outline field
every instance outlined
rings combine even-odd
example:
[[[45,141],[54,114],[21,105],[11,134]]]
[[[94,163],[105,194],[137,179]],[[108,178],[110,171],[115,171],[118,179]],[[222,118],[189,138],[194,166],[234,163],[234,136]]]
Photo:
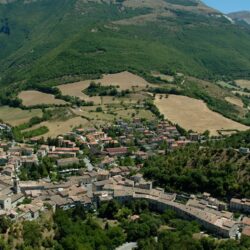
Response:
[[[21,99],[24,106],[33,106],[45,104],[51,105],[49,104],[57,105],[61,105],[66,104],[66,102],[62,100],[56,99],[55,98],[52,94],[49,94],[43,93],[39,91],[30,90],[28,91],[23,91],[17,96]]]
[[[37,116],[41,117],[42,116],[42,112],[40,109],[24,110],[17,108],[13,108],[5,106],[1,106],[0,109],[0,119],[1,119],[5,122],[13,126],[16,126],[25,123],[31,119],[32,117]]]
[[[32,130],[39,128],[43,126],[47,127],[49,130],[49,132],[41,136],[38,137],[42,137],[46,138],[51,137],[55,137],[61,134],[63,134],[71,131],[73,128],[81,125],[85,127],[89,127],[90,123],[86,119],[79,117],[75,117],[65,121],[55,121],[57,120],[42,122],[42,123],[31,128],[30,130]],[[28,131],[30,131],[29,130],[25,130]]]
[[[239,107],[243,108],[244,106],[244,104],[242,100],[236,97],[225,97],[225,100],[230,103]]]
[[[37,130],[42,127],[48,128],[49,132],[45,133],[40,136],[36,136],[37,138],[42,137],[46,138],[51,137],[55,137],[62,134],[69,132],[74,128],[80,126],[87,128],[106,126],[113,123],[117,119],[132,119],[133,117],[142,118],[149,120],[153,120],[156,119],[155,115],[150,111],[142,108],[138,109],[134,107],[136,103],[129,103],[127,100],[127,103],[116,103],[103,105],[82,107],[78,108],[57,108],[54,112],[53,118],[47,121],[42,122],[29,128],[22,130],[22,133],[27,133],[31,131]],[[96,110],[101,107],[100,111]]]
[[[174,77],[170,75],[163,74],[156,72],[152,72],[152,76],[159,78],[162,80],[164,80],[171,83],[172,82],[174,81]]]
[[[145,99],[149,98],[149,94],[143,90],[149,85],[144,79],[128,72],[124,72],[115,74],[104,75],[102,79],[95,81],[100,82],[104,85],[115,85],[119,86],[119,90],[124,90],[128,88],[133,88],[133,92],[123,97],[113,96],[95,96],[91,97],[83,93],[83,90],[88,87],[92,80],[90,80],[58,86],[63,95],[67,95],[76,96],[87,101],[94,101],[94,106],[85,106],[78,108],[74,107],[70,108],[64,107],[51,108],[53,111],[53,115],[50,119],[28,128],[22,130],[22,133],[29,133],[38,132],[42,128],[46,128],[50,131],[34,137],[45,137],[43,138],[54,137],[72,130],[73,128],[81,125],[85,127],[98,127],[110,124],[116,119],[132,119],[133,117],[144,118],[150,120],[154,120],[155,116],[152,112],[143,108],[143,103]],[[53,95],[49,95],[38,91],[24,91],[19,94],[19,98],[22,98],[23,104],[29,106],[41,104],[65,104],[65,102],[55,99]],[[20,120],[19,124],[29,121],[26,118],[22,123]]]
[[[126,71],[123,72],[115,74],[108,74],[103,76],[103,78],[95,80],[87,80],[69,84],[64,84],[57,87],[61,90],[61,91],[63,95],[67,95],[74,96],[78,97],[86,101],[92,101],[97,104],[101,103],[100,102],[100,97],[90,97],[83,93],[82,91],[87,88],[92,81],[100,83],[105,86],[113,85],[114,86],[119,86],[118,91],[130,89],[128,90],[130,90],[134,89],[135,91],[144,89],[148,86],[150,86],[150,85],[147,81],[140,77],[136,75]]]
[[[250,97],[250,93],[242,91],[232,91],[232,93],[237,94],[244,96],[246,96]]]
[[[87,81],[82,81],[74,83],[68,84],[64,84],[57,87],[61,90],[61,91],[63,95],[68,95],[78,97],[86,101],[89,101],[91,98],[82,92],[82,91],[88,87],[91,81],[89,80],[85,80]],[[99,96],[98,99],[99,101]]]
[[[211,111],[203,101],[183,96],[169,95],[169,97],[167,98],[157,95],[155,101],[156,105],[164,116],[172,122],[178,124],[187,130],[191,130],[202,133],[208,129],[212,135],[218,135],[218,130],[247,130],[249,127],[236,122],[224,117],[216,112]]]
[[[250,80],[237,80],[235,81],[237,85],[243,89],[245,88],[250,90]]]
[[[148,120],[154,120],[155,116],[148,110],[142,109],[135,109],[132,107],[128,105],[126,105],[126,107],[119,105],[111,105],[107,106],[103,105],[102,107],[101,105],[103,111],[101,112],[96,112],[96,107],[85,107],[74,109],[72,109],[73,113],[78,116],[85,117],[87,117],[92,125],[93,126],[91,127],[104,125],[112,123],[115,119],[132,119],[132,117],[143,118],[147,119]]]
[[[106,86],[111,85],[119,86],[119,90],[133,89],[133,88],[138,90],[139,89],[145,89],[148,84],[149,86],[149,83],[147,81],[140,77],[127,71],[126,71],[119,73],[115,74],[111,74],[105,75],[103,77],[100,81],[100,83]]]
[[[226,82],[222,81],[218,81],[217,84],[224,88],[233,89],[237,90],[239,88],[237,87],[232,85]]]

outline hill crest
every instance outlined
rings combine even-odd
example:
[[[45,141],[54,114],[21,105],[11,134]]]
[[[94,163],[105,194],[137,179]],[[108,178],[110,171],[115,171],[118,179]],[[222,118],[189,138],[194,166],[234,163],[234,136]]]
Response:
[[[228,14],[228,16],[235,20],[241,21],[245,21],[246,23],[250,24],[250,11],[239,11],[241,12],[236,12]]]

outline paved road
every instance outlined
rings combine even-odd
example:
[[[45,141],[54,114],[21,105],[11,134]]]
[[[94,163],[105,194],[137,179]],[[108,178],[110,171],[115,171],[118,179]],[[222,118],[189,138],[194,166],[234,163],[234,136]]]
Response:
[[[131,250],[137,247],[137,243],[135,242],[129,242],[131,243],[126,243],[121,246],[115,249],[118,250]]]

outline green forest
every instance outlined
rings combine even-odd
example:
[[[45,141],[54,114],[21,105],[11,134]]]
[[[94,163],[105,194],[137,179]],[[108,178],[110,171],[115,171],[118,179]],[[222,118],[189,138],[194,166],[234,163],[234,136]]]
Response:
[[[218,141],[211,141],[203,145],[194,144],[167,154],[163,156],[153,156],[146,161],[142,170],[146,178],[153,180],[155,185],[163,187],[168,191],[175,192],[196,193],[209,192],[216,197],[226,200],[235,197],[250,197],[250,187],[249,183],[250,167],[250,155],[245,155],[241,154],[235,150],[242,146],[250,146],[250,132],[246,131],[232,136],[224,140]]]

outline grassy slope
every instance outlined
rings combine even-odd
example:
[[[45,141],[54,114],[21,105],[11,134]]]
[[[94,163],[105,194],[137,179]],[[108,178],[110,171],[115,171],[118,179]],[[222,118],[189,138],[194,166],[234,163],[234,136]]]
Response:
[[[175,14],[177,18],[165,17],[155,23],[148,23],[144,25],[120,26],[114,24],[115,28],[106,28],[111,21],[127,18],[149,12],[149,9],[126,9],[122,11],[117,5],[99,4],[82,4],[75,0],[52,1],[45,0],[24,5],[20,2],[7,5],[0,5],[0,17],[8,18],[11,31],[10,37],[0,33],[0,47],[3,48],[0,53],[0,74],[3,84],[19,80],[27,79],[35,82],[48,80],[67,75],[77,75],[115,71],[133,68],[138,71],[163,70],[170,69],[184,72],[193,75],[207,77],[216,74],[236,75],[245,76],[250,75],[250,55],[244,52],[250,50],[250,31],[234,27],[222,18],[217,19],[178,11]],[[94,28],[99,30],[94,33],[90,31]]]

